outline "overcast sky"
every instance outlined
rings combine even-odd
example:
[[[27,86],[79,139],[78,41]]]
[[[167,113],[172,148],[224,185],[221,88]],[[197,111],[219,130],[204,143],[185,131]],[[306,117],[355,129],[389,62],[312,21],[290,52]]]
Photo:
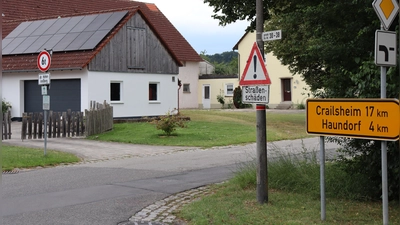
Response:
[[[203,3],[203,0],[141,0],[144,2],[154,3],[159,9],[170,21],[192,46],[197,53],[204,51],[209,55],[231,51],[234,46],[244,34],[245,30],[249,23],[246,21],[239,21],[234,24],[230,24],[224,27],[218,25],[219,21],[212,18],[213,8],[209,7],[208,4]]]

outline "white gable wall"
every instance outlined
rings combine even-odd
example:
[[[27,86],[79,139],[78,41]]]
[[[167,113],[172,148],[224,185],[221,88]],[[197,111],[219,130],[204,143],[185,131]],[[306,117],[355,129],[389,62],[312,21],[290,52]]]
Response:
[[[175,75],[156,74],[124,73],[98,72],[89,71],[88,78],[88,85],[89,101],[93,100],[101,103],[105,100],[113,106],[114,117],[129,117],[152,116],[165,115],[169,111],[171,112],[177,108],[177,93],[178,89],[177,76]],[[110,82],[121,82],[121,101],[117,102],[110,102]],[[158,83],[158,101],[149,101],[149,83]]]
[[[88,109],[92,100],[102,103],[105,100],[110,103],[110,81],[122,81],[122,101],[120,102],[111,104],[114,108],[114,117],[133,117],[163,115],[177,108],[177,92],[178,88],[176,75],[125,73],[97,72],[93,72],[85,70],[61,71],[55,71],[51,72],[51,80],[60,79],[81,79],[81,111]],[[38,80],[38,73],[34,72],[28,73],[3,73],[3,80],[2,93],[3,97],[6,101],[10,102],[12,106],[11,111],[12,117],[16,117],[20,118],[25,111],[24,106],[24,80]],[[151,102],[148,100],[149,96],[149,83],[159,83],[158,97],[158,101]],[[171,80],[175,77],[175,83]]]
[[[183,67],[179,67],[179,74],[178,78],[181,80],[182,86],[180,90],[179,91],[179,108],[198,108],[198,79],[200,72],[200,62],[186,62],[185,66]],[[190,84],[190,92],[183,92],[183,84]]]
[[[2,95],[4,100],[12,104],[11,113],[12,117],[22,117],[22,115],[25,111],[24,106],[24,80],[38,80],[38,72],[22,72],[20,73],[3,73],[3,78]],[[81,110],[87,108],[88,97],[87,86],[87,78],[88,78],[86,70],[74,70],[70,71],[54,71],[50,72],[51,76],[51,80],[58,79],[81,79]]]

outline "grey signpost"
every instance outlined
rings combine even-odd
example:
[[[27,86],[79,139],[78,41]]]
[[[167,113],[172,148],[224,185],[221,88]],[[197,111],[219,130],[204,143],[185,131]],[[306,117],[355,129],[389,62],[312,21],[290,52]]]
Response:
[[[386,98],[386,67],[396,66],[397,50],[396,42],[397,43],[396,33],[390,32],[387,31],[392,23],[398,12],[399,8],[398,4],[396,0],[387,1],[386,4],[382,4],[382,0],[374,0],[372,5],[379,18],[381,22],[381,27],[380,31],[377,31],[375,35],[375,64],[381,67],[381,91],[380,95],[382,99]],[[382,140],[381,145],[381,161],[382,173],[381,172],[382,179],[382,197],[383,219],[383,224],[385,225],[389,224],[388,197],[388,187],[387,154],[387,142]]]
[[[266,105],[269,101],[269,85],[272,84],[265,66],[264,55],[264,41],[262,36],[263,28],[263,0],[256,0],[256,42],[254,43],[239,83],[242,87],[242,102],[247,103],[256,103],[257,133],[256,141],[257,153],[257,199],[260,204],[267,203],[268,201],[268,183],[267,160],[266,113]],[[275,32],[271,35],[263,35],[273,40],[280,39],[280,37],[273,36],[277,34],[280,36],[280,32]]]
[[[50,69],[51,59],[51,55],[52,51],[49,52],[45,50],[40,52],[38,57],[37,60],[37,65],[39,69],[39,70],[44,72],[39,74],[38,83],[41,87],[41,92],[43,96],[43,100],[44,120],[44,155],[46,155],[47,147],[47,111],[50,110],[50,97],[48,94],[48,88],[50,85],[50,73],[48,73],[49,67]]]
[[[242,87],[242,103],[256,103],[257,133],[256,141],[257,151],[257,199],[260,204],[268,202],[268,188],[267,165],[267,155],[266,132],[266,108],[265,104],[268,104],[269,100],[269,86],[271,83],[268,73],[266,69],[263,57],[257,43],[254,43],[239,83]]]

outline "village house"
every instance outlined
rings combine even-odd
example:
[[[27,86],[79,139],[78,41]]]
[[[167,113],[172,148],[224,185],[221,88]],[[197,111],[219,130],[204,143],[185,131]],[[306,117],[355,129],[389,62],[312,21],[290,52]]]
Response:
[[[49,71],[51,81],[48,92],[50,99],[50,110],[59,112],[68,110],[83,111],[89,107],[90,101],[102,102],[106,100],[114,107],[114,118],[122,118],[163,115],[178,108],[178,94],[179,90],[178,79],[190,84],[193,79],[198,79],[201,58],[179,32],[154,4],[124,0],[56,0],[27,1],[3,0],[2,43],[3,58],[2,63],[3,80],[2,91],[3,98],[12,105],[11,113],[13,118],[20,118],[24,112],[43,112],[41,88],[38,84],[39,69],[37,64],[39,52],[46,50],[52,53]],[[196,81],[191,87],[198,86]]]
[[[281,63],[273,53],[269,53],[265,55],[265,63],[271,82],[268,107],[271,108],[285,109],[294,108],[301,104],[305,104],[307,98],[309,93],[309,87],[298,73],[294,75],[289,71],[288,67],[281,64]],[[256,40],[256,36],[255,32],[246,32],[233,48],[233,50],[237,50],[239,54],[239,74],[242,75],[248,59],[252,47]]]

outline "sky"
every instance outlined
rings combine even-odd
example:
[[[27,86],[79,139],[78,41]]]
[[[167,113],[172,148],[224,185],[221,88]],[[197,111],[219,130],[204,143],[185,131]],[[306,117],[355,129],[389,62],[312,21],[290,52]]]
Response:
[[[170,21],[177,29],[195,50],[198,53],[204,52],[208,55],[211,55],[228,51],[232,51],[232,49],[244,34],[246,28],[250,23],[247,21],[237,21],[236,23],[227,25],[224,27],[219,25],[219,20],[214,19],[211,17],[213,14],[213,8],[209,6],[201,0],[140,0],[143,2],[154,3],[159,9]]]

